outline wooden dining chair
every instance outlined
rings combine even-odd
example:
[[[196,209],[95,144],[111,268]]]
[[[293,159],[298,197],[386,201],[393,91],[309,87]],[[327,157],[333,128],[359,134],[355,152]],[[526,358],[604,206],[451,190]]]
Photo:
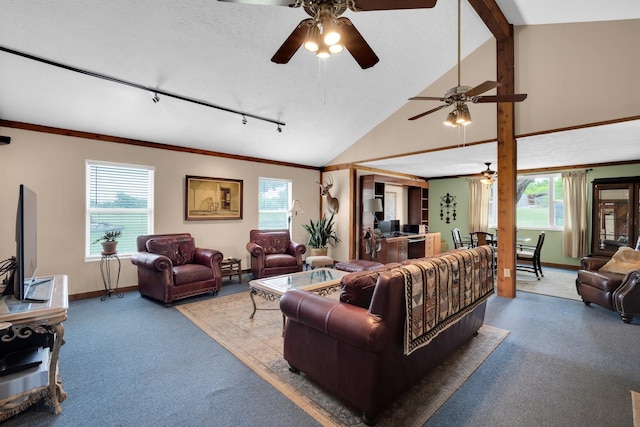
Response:
[[[516,270],[531,272],[536,274],[536,278],[540,281],[540,277],[544,277],[541,268],[540,256],[545,237],[545,233],[543,230],[539,235],[538,240],[536,245],[516,244]],[[527,264],[522,264],[521,260],[527,262]]]
[[[471,241],[471,247],[476,247],[486,245],[494,245],[494,235],[490,233],[478,231],[479,232],[474,232],[470,233]]]
[[[464,248],[465,247],[469,247],[469,245],[464,242],[461,236],[461,233],[459,228],[453,228],[452,231],[452,236],[454,245],[454,249]]]

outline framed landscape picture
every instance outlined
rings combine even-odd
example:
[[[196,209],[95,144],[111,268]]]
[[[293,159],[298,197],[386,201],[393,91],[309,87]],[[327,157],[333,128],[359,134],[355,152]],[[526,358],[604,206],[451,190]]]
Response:
[[[185,220],[239,219],[242,219],[243,211],[243,181],[231,179],[194,176],[187,175],[186,180],[185,203]]]

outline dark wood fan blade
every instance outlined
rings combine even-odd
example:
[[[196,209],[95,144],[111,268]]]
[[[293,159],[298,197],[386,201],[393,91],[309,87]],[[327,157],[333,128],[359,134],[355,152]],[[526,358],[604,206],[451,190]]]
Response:
[[[415,120],[425,116],[432,113],[440,110],[448,106],[450,104],[445,104],[428,111],[415,116],[409,118],[408,120]]]
[[[296,2],[293,0],[219,0],[217,1],[225,2],[243,4],[250,4],[270,6],[292,6]]]
[[[271,59],[272,62],[280,64],[287,64],[291,58],[304,42],[307,34],[309,24],[312,23],[312,19],[306,19],[301,22],[285,41]]]
[[[437,101],[446,102],[446,99],[442,97],[432,97],[419,96],[415,97],[412,97],[408,99],[411,100],[432,100]]]
[[[341,35],[341,41],[346,49],[348,50],[362,69],[370,68],[380,61],[377,56],[362,36],[348,18],[344,17],[340,17],[337,21],[341,23],[340,29]]]
[[[478,103],[503,102],[522,102],[527,98],[527,94],[515,94],[511,95],[489,96],[480,96],[473,102]]]
[[[389,10],[402,9],[433,8],[438,0],[401,0],[397,1],[391,0],[355,0],[355,7],[351,10],[358,11]]]
[[[501,83],[493,81],[484,81],[486,82],[480,84],[466,92],[465,95],[469,97],[479,95],[489,90],[496,88],[501,85]]]

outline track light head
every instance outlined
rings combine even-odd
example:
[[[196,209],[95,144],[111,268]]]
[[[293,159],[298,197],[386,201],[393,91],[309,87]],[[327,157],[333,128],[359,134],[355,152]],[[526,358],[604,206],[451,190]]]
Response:
[[[277,130],[280,134],[282,131],[282,129],[279,123],[277,126]]]
[[[247,124],[247,120],[245,115],[243,113],[242,118],[242,124],[246,125]]]
[[[160,99],[157,93],[155,93],[153,98],[152,99],[154,103],[158,103],[160,100]]]

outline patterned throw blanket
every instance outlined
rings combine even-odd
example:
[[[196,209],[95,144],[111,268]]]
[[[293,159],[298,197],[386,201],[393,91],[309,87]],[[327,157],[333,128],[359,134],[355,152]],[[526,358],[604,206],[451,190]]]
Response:
[[[401,267],[405,283],[406,311],[404,353],[408,354],[427,344],[440,333],[457,322],[489,297],[494,291],[494,248],[490,246],[483,246],[476,248],[456,251]]]

